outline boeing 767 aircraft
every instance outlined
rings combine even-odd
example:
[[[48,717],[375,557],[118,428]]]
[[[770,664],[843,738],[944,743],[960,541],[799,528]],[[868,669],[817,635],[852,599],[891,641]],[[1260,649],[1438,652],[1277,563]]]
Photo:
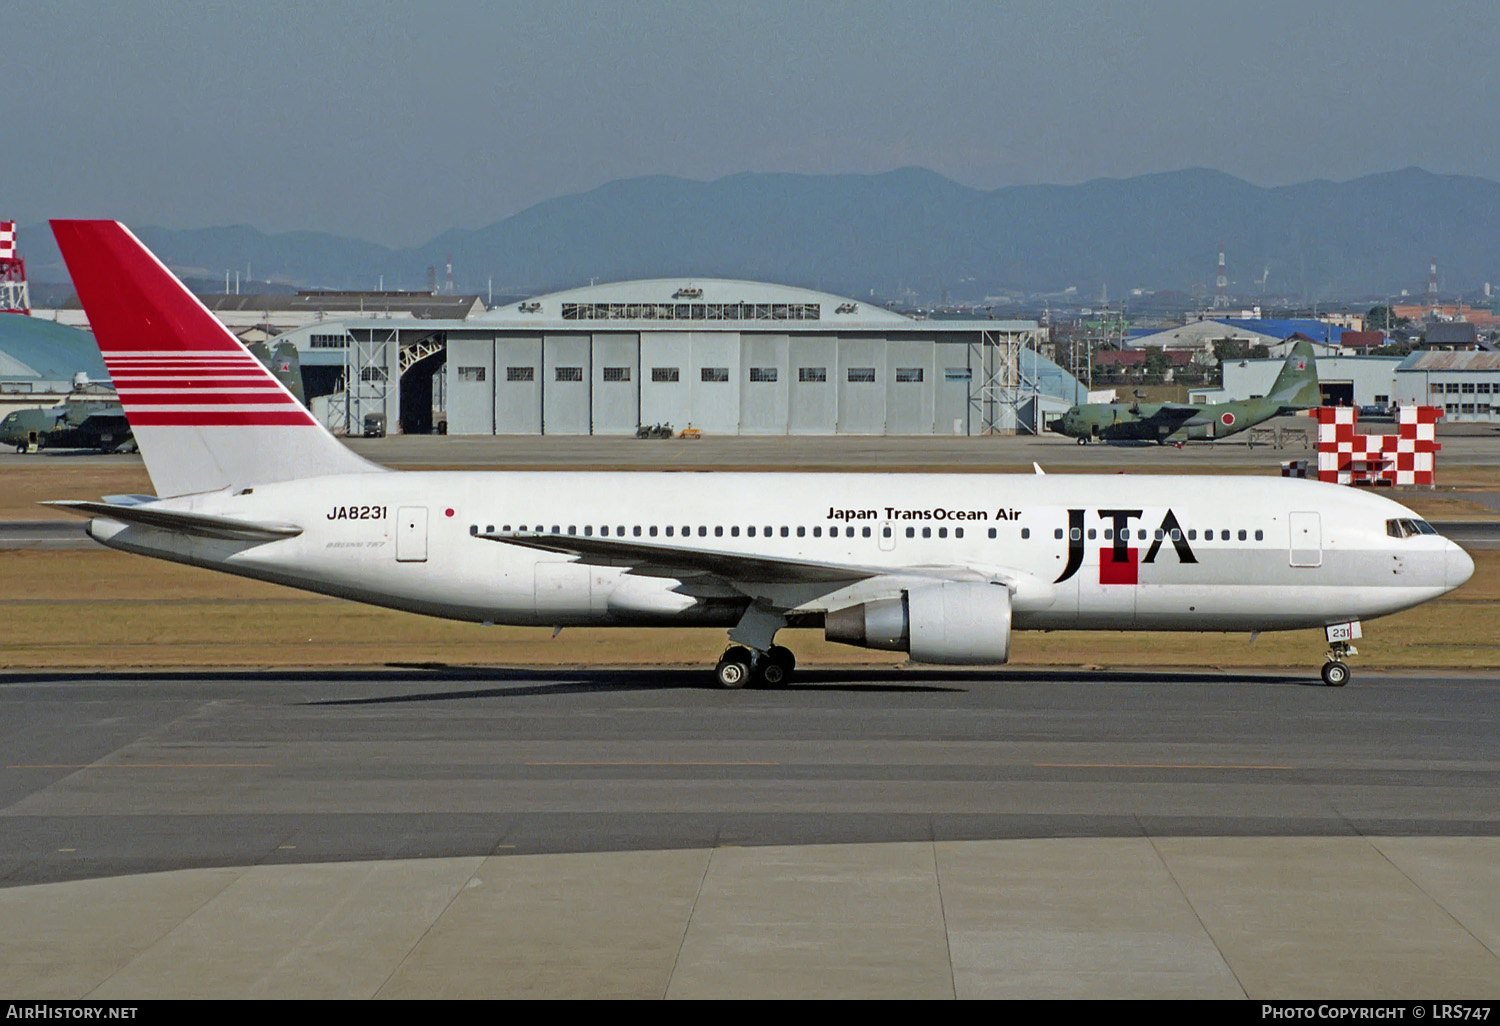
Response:
[[[551,626],[726,627],[731,643],[716,665],[722,687],[785,683],[795,658],[774,640],[785,626],[821,626],[829,641],[909,653],[913,660],[939,664],[1004,664],[1014,630],[1247,631],[1324,629],[1329,646],[1322,678],[1342,686],[1361,621],[1411,607],[1460,586],[1474,571],[1470,557],[1401,504],[1346,487],[1282,478],[783,473],[391,472],[348,451],[122,224],[106,221],[53,221],[54,231],[158,495],[54,503],[90,519],[89,534],[110,547],[402,610],[472,622]]]

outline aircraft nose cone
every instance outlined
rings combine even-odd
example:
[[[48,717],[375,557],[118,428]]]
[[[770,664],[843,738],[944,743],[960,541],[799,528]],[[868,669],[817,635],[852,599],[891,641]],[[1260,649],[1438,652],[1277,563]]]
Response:
[[[1449,590],[1456,589],[1469,580],[1475,570],[1475,565],[1469,554],[1456,544],[1449,540],[1446,555],[1446,585]]]

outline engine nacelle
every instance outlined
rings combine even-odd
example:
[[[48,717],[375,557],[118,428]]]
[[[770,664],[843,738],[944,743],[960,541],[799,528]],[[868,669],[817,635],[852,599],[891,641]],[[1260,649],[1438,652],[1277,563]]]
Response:
[[[863,647],[906,652],[916,661],[945,664],[991,664],[1008,662],[1011,633],[1012,607],[1010,591],[1005,585],[952,582],[919,587],[904,591],[900,597],[859,604],[825,614],[825,637],[831,641]]]

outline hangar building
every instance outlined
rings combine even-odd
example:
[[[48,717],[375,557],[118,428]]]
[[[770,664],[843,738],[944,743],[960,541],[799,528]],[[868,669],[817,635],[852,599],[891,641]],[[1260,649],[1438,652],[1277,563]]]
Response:
[[[85,331],[18,313],[0,314],[0,417],[15,409],[53,404],[72,391],[80,374],[95,382],[108,381],[108,372],[92,335]]]
[[[1035,351],[1047,332],[1034,321],[922,320],[819,291],[749,281],[661,279],[593,285],[507,304],[461,320],[359,319],[308,325],[280,337],[297,343],[305,371],[340,368],[341,388],[320,411],[335,429],[355,431],[366,413],[379,412],[408,431],[424,431],[423,408],[443,407],[449,434],[634,434],[639,425],[669,424],[720,434],[979,434],[1037,430],[1048,417],[1087,397],[1079,382]],[[441,368],[434,404],[432,377]]]

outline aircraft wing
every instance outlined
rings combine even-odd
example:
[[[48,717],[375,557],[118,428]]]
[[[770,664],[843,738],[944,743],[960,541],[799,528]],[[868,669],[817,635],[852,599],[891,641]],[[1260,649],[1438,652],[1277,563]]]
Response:
[[[1203,412],[1203,408],[1199,406],[1175,403],[1161,403],[1159,408],[1143,419],[1153,423],[1175,427]]]
[[[579,562],[595,565],[627,567],[629,572],[643,576],[678,577],[705,574],[742,581],[798,583],[807,582],[850,582],[890,573],[889,568],[882,568],[716,551],[660,543],[611,538],[545,534],[495,533],[479,533],[480,538],[576,557]]]
[[[968,581],[997,579],[1010,580],[1024,576],[1004,569],[946,565],[892,567],[818,561],[724,551],[712,551],[661,543],[603,537],[495,532],[478,534],[479,538],[572,556],[584,564],[623,567],[635,575],[677,578],[707,574],[729,582],[842,584],[881,576],[925,577],[935,579]]]
[[[302,527],[293,524],[251,521],[234,518],[187,512],[154,509],[144,505],[126,505],[89,501],[61,500],[42,503],[79,516],[108,518],[125,524],[149,527],[216,539],[266,541],[294,537],[302,533]]]

